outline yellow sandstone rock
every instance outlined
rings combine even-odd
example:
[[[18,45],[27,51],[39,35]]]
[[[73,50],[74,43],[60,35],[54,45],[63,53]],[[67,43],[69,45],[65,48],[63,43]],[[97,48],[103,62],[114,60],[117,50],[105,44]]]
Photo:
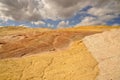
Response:
[[[104,74],[104,70],[108,73],[110,72],[105,70],[112,70],[113,68],[105,66],[108,66],[112,64],[107,65],[106,63],[109,62],[116,63],[114,64],[119,63],[119,59],[117,57],[119,56],[117,56],[113,59],[106,62],[103,62],[103,65],[99,66],[101,63],[99,62],[99,58],[105,57],[110,55],[111,58],[111,51],[108,52],[110,53],[105,53],[109,47],[106,47],[106,49],[104,49],[102,44],[106,45],[110,46],[109,45],[108,41],[105,41],[108,43],[104,43],[104,40],[108,40],[110,38],[110,44],[116,44],[117,40],[116,36],[118,36],[119,32],[117,30],[118,34],[114,31],[116,35],[113,34],[114,40],[116,40],[112,43],[111,36],[106,32],[101,35],[101,32],[108,31],[115,28],[119,29],[118,28],[120,27],[113,27],[101,26],[93,27],[87,26],[89,27],[80,27],[61,29],[54,30],[48,29],[42,29],[36,28],[38,29],[19,27],[1,27],[0,30],[0,80],[95,80],[100,80],[105,78],[108,77],[107,74],[101,77],[101,73]],[[118,75],[115,71],[119,71],[119,66],[115,66],[113,71],[116,78],[117,74]],[[113,48],[112,47],[108,50],[110,50],[114,49],[116,52],[118,49],[118,55],[119,53],[119,47],[115,49],[115,48],[116,46]],[[93,33],[94,34],[99,35],[100,32],[100,36],[94,37]],[[101,55],[101,53],[99,52],[101,52],[106,55]],[[108,37],[108,39],[104,39],[104,37]],[[102,49],[101,47],[100,45],[102,45]],[[98,79],[98,75],[100,78]],[[106,36],[103,35],[106,34]],[[84,40],[85,38],[86,42]],[[89,42],[89,44],[86,43]],[[94,47],[96,46],[97,48]],[[102,50],[104,51],[99,51]],[[109,68],[111,69],[106,69]]]
[[[94,58],[92,56],[87,50],[87,49],[83,43],[81,42],[83,41],[75,41],[74,43],[70,45],[70,46],[67,50],[48,53],[41,54],[37,54],[32,56],[25,56],[21,58],[16,58],[6,59],[0,60],[0,80],[95,80],[96,76],[97,76],[99,71],[98,68],[97,64],[98,64]]]

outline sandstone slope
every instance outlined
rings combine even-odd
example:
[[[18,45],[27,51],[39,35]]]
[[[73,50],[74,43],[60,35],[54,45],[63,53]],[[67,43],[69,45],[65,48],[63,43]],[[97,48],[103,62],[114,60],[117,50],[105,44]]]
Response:
[[[118,66],[111,68],[113,67],[105,67],[109,65],[111,64],[107,64],[103,59],[103,63],[101,63],[101,62],[100,58],[104,57],[106,59],[107,57],[110,62],[108,56],[111,57],[112,52],[110,53],[107,52],[107,49],[109,49],[109,47],[104,49],[100,47],[96,46],[98,45],[102,45],[106,47],[112,44],[114,45],[118,43],[120,37],[118,36],[120,32],[120,28],[116,27],[103,27],[99,26],[101,27],[82,27],[62,29],[55,30],[47,29],[36,29],[28,28],[16,27],[18,28],[12,27],[4,28],[0,28],[0,76],[0,80],[97,80],[104,80],[109,79],[118,80],[119,68],[119,64],[118,59],[119,61],[119,56],[115,54],[114,60],[111,60],[114,65],[116,64],[115,61],[118,63]],[[107,77],[111,76],[106,73],[104,76],[104,69],[107,69],[105,68],[110,68],[106,70],[110,70],[114,69],[115,70],[110,72],[114,73],[114,77],[109,78]],[[104,43],[110,40],[106,39],[102,40],[104,41],[100,41],[104,38],[100,38],[98,37],[115,38],[111,44],[112,40],[111,39],[109,43]],[[118,50],[118,55],[119,53],[119,43],[118,46],[113,46],[112,49]],[[101,53],[100,52],[96,52],[93,50],[93,46],[97,51],[104,50],[106,51]],[[117,29],[115,28],[119,29],[119,30],[111,32],[111,29]],[[115,36],[110,37],[114,32]],[[103,33],[105,32],[104,31],[110,31],[108,32]],[[94,36],[95,35],[93,34],[98,35],[98,36]],[[103,53],[103,56],[100,55]],[[102,64],[104,65],[102,67],[101,66]],[[96,39],[98,38],[99,40]],[[106,41],[103,40],[108,40]],[[98,49],[101,48],[100,50]],[[106,66],[104,63],[105,62]]]
[[[74,28],[70,30],[70,29],[56,30],[44,29],[40,29],[39,28],[37,29],[17,27],[19,28],[12,27],[9,27],[7,28],[1,28],[0,31],[1,31],[0,34],[0,59],[15,57],[20,57],[22,56],[34,54],[49,51],[47,52],[55,51],[61,49],[67,48],[72,41],[79,40],[86,36],[97,33],[102,32],[100,31],[93,31],[95,30],[91,31],[87,30],[88,31],[74,29]]]
[[[108,31],[98,34],[94,34],[96,35],[89,36],[85,38],[84,37],[84,42],[87,47],[87,48],[95,58],[99,64],[100,73],[98,77],[97,76],[97,80],[120,80],[120,29],[116,29],[114,30]]]

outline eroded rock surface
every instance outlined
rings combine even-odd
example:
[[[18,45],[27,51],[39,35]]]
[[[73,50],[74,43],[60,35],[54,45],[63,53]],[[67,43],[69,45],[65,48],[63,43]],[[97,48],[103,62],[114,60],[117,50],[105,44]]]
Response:
[[[120,78],[119,73],[120,75],[120,67],[119,63],[120,59],[119,55],[120,51],[120,28],[119,30],[115,30],[109,31],[109,30],[114,28],[98,27],[84,27],[80,28],[72,28],[56,30],[43,29],[17,28],[6,28],[0,29],[0,80],[119,80]],[[103,33],[102,34],[103,31],[107,31]]]
[[[54,30],[46,31],[36,30],[27,32],[27,31],[25,32],[21,30],[21,32],[19,31],[15,33],[12,33],[15,31],[11,31],[11,35],[10,32],[0,36],[0,59],[10,58],[15,57],[19,57],[27,55],[35,54],[37,53],[48,52],[52,51],[59,50],[67,48],[72,41],[79,40],[83,38],[85,36],[97,33],[101,32],[100,31],[96,32],[92,31],[78,31],[74,30],[72,31]]]
[[[100,70],[100,74],[97,78],[97,80],[120,80],[120,29],[116,29],[114,30],[108,31],[98,34],[94,34],[96,35],[89,36],[85,38],[84,37],[84,42],[86,46],[91,53],[95,58],[98,61]]]
[[[63,51],[59,51],[50,53],[51,52],[41,54],[37,54],[33,56],[25,56],[21,58],[17,58],[5,59],[0,60],[0,80],[95,80],[96,76],[97,76],[99,71],[98,68],[97,64],[98,64],[94,58],[92,56],[87,50],[87,49],[84,44],[80,41],[75,41],[69,48],[69,49]]]

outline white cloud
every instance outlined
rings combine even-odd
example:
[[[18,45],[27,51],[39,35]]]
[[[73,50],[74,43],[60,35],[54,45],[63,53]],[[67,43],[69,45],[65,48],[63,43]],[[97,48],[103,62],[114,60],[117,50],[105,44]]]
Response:
[[[93,5],[93,7],[89,9],[87,13],[93,15],[91,16],[85,17],[78,25],[77,23],[77,27],[79,25],[83,26],[88,25],[105,25],[108,21],[113,20],[113,19],[118,17],[120,14],[120,1],[118,0],[109,0],[109,3],[108,0],[97,0]]]
[[[69,21],[64,22],[66,21],[62,21],[58,23],[60,24],[57,25],[57,28],[64,28],[69,26]]]
[[[117,18],[119,16],[120,12],[116,11],[119,9],[114,9],[112,10],[108,8],[96,8],[95,7],[91,8],[88,12],[90,14],[97,17],[102,20],[107,21],[108,21],[112,19]],[[119,8],[120,8],[120,7],[119,6]]]
[[[114,23],[116,24],[111,25],[114,26],[120,26],[120,24]]]
[[[93,17],[85,17],[81,22],[76,25],[77,26],[83,26],[96,25],[105,25],[106,23],[105,22]]]
[[[92,7],[89,11],[88,9],[88,13],[92,15],[97,17],[98,19],[97,20],[102,22],[106,22],[118,17],[120,14],[120,0],[109,0],[109,3],[108,0],[97,0],[93,7],[93,9]]]
[[[17,26],[26,27],[31,27],[24,24],[22,24]]]
[[[6,20],[2,20],[1,18],[0,23],[0,24],[4,24],[8,21]]]
[[[45,25],[45,22],[41,21],[37,21],[35,22],[31,22],[32,24],[39,25]]]
[[[49,23],[48,22],[47,27],[52,28],[54,27],[54,25]]]

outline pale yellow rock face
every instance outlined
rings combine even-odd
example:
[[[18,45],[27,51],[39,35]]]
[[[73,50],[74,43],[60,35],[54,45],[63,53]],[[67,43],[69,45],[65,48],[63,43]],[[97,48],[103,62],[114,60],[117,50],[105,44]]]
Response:
[[[102,33],[89,36],[83,39],[85,40],[83,41],[88,49],[94,57],[98,62],[99,63],[98,65],[100,70],[99,73],[98,78],[97,76],[96,80],[120,80],[120,29],[117,29],[108,31]]]
[[[95,80],[96,76],[97,76],[99,71],[98,68],[96,60],[92,57],[92,56],[87,50],[87,49],[84,44],[80,41],[77,41],[70,45],[69,49],[63,51],[59,51],[51,53],[47,52],[49,53],[41,54],[37,54],[33,56],[25,56],[21,58],[17,58],[7,59],[0,60],[0,80]]]

